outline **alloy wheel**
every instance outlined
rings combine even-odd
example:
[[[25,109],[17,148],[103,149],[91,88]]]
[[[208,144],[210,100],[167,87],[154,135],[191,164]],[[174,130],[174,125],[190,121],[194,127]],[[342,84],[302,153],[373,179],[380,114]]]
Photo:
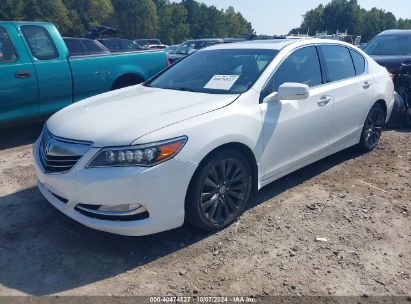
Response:
[[[381,107],[374,107],[369,114],[369,115],[366,121],[365,128],[365,141],[369,148],[374,148],[377,144],[380,138],[384,124],[385,116],[383,111]]]
[[[246,200],[249,189],[247,174],[247,170],[241,162],[235,159],[229,158],[220,161],[209,171],[203,183],[200,200],[200,210],[204,218],[211,223],[215,225],[222,225],[227,222],[238,216],[245,200]]]

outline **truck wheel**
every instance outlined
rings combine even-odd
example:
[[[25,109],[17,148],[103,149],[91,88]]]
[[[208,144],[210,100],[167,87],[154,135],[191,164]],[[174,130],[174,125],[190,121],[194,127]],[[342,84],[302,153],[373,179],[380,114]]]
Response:
[[[204,230],[210,231],[214,231],[222,229],[235,221],[239,215],[243,213],[251,192],[252,178],[252,171],[246,157],[240,152],[233,150],[227,150],[218,152],[210,157],[201,165],[193,178],[188,191],[186,201],[186,221]]]
[[[145,81],[144,80],[144,79],[137,75],[131,74],[126,74],[128,75],[124,75],[117,79],[112,86],[111,90],[115,90],[131,86],[139,84]]]

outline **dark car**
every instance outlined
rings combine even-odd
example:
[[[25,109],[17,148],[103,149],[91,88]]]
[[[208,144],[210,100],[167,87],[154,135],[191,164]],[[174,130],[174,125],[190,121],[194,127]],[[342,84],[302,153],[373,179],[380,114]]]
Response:
[[[77,56],[94,55],[109,54],[110,52],[106,47],[99,42],[95,40],[84,38],[79,38],[63,37],[64,41],[68,47],[70,56]]]
[[[100,39],[99,42],[100,42],[107,48],[112,52],[123,52],[140,50],[141,48],[139,45],[134,42],[130,40],[117,38],[109,38],[107,39]]]
[[[389,30],[381,33],[374,38],[364,47],[364,51],[369,55],[381,65],[385,66],[391,73],[396,74],[399,70],[402,63],[407,61],[411,61],[411,30]]]
[[[411,111],[411,30],[388,30],[381,33],[375,37],[365,46],[363,50],[382,66],[386,67],[389,72],[393,75],[394,81],[395,89],[403,99],[396,102],[396,106],[399,112],[403,111],[407,112],[406,119],[410,121]],[[402,113],[397,114],[398,117],[403,117]]]
[[[170,63],[173,63],[198,50],[206,47],[211,45],[223,43],[224,41],[221,39],[197,39],[195,40],[188,40],[182,43],[176,50],[173,54],[169,54],[168,57]]]

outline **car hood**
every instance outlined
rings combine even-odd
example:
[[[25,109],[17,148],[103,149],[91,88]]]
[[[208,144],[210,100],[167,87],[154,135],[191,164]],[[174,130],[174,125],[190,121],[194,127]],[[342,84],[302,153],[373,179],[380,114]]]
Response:
[[[379,64],[385,67],[392,73],[397,73],[402,63],[406,61],[410,61],[411,59],[411,55],[398,56],[388,55],[383,56],[381,55],[372,55],[371,57]]]
[[[187,119],[224,107],[234,101],[240,95],[223,95],[199,93],[153,88],[139,85],[95,96],[72,105],[54,114],[47,122],[47,129],[56,136],[68,139],[93,142],[95,147],[129,145],[137,139],[146,134]],[[185,135],[183,129],[181,135]]]

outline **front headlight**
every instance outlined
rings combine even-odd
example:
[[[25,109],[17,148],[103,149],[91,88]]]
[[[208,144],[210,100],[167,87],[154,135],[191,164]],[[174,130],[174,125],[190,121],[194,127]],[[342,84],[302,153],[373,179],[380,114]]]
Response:
[[[147,167],[154,166],[172,158],[181,150],[187,141],[187,137],[183,136],[178,138],[168,140],[150,144],[124,147],[105,148],[98,152],[94,158],[90,162],[86,168],[111,167],[140,166]]]

